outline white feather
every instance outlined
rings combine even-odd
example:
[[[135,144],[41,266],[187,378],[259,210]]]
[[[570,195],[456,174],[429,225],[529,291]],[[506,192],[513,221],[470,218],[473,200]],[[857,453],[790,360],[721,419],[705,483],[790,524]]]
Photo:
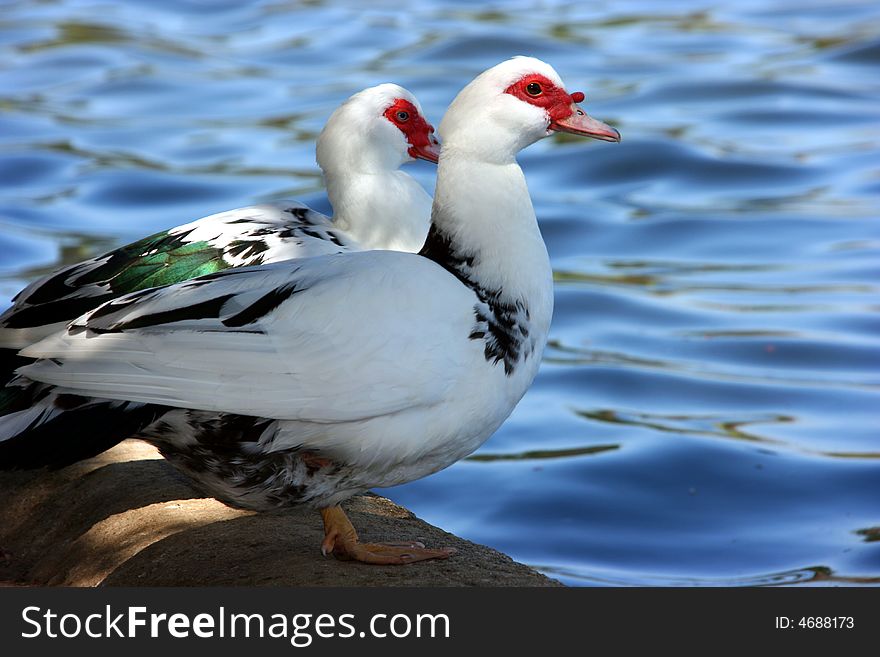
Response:
[[[199,288],[185,283],[157,290],[112,318],[118,324],[233,293],[218,318],[193,320],[102,334],[76,328],[98,324],[86,317],[73,323],[72,331],[61,332],[23,350],[24,356],[46,359],[20,370],[27,377],[53,384],[79,394],[273,418],[320,422],[352,421],[397,412],[407,408],[439,403],[458,382],[467,362],[482,358],[480,344],[462,339],[473,325],[472,294],[447,272],[424,258],[392,252],[366,252],[299,261],[293,271],[289,265],[240,270]],[[268,290],[288,282],[304,287],[268,315],[238,331],[221,323],[254,302]],[[376,294],[383,289],[395,290],[395,294]]]

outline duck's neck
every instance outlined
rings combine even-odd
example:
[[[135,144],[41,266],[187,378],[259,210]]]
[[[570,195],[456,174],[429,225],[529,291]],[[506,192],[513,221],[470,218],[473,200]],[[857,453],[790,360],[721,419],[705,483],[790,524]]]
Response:
[[[539,230],[523,172],[515,161],[502,164],[489,163],[450,154],[442,156],[437,179],[431,226],[427,240],[420,253],[446,268],[484,299],[494,299],[503,304],[515,306],[521,304],[538,328],[548,329],[552,309],[552,273],[546,248]]]
[[[333,223],[346,232],[366,250],[384,249],[414,252],[420,249],[425,240],[430,220],[431,198],[415,180],[403,172],[395,169],[364,172],[325,172],[324,176],[329,200],[334,210]]]

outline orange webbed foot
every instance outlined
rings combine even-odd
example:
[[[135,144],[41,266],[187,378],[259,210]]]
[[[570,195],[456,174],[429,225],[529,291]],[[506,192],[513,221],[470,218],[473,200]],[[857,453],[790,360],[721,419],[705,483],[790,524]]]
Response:
[[[354,528],[342,509],[338,506],[321,509],[325,530],[325,537],[322,543],[322,552],[326,557],[331,553],[339,559],[360,561],[364,563],[386,565],[405,564],[432,559],[444,559],[455,553],[455,548],[428,549],[421,542],[361,543]]]

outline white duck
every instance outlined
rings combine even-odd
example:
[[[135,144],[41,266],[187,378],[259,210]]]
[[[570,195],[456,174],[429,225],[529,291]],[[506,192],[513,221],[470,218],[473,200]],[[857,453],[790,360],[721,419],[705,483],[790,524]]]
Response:
[[[307,502],[320,510],[326,527],[322,551],[370,563],[402,563],[448,556],[451,551],[418,545],[362,544],[338,503],[363,490],[408,482],[444,468],[474,451],[507,418],[534,378],[546,342],[553,305],[551,269],[522,172],[514,158],[520,149],[559,130],[617,142],[618,131],[588,117],[576,104],[584,95],[567,93],[556,71],[537,59],[520,56],[478,75],[454,100],[440,126],[443,142],[430,233],[420,254],[365,251],[222,272],[157,290],[146,290],[110,302],[75,321],[70,328],[24,350],[26,356],[43,359],[23,369],[18,384],[29,402],[0,420],[0,461],[8,467],[45,462],[71,446],[71,426],[91,442],[77,447],[95,451],[134,433],[158,446],[167,459],[220,499],[245,508],[266,509]]]
[[[69,265],[32,283],[15,297],[13,305],[0,315],[0,350],[20,349],[64,327],[69,321],[108,300],[133,291],[173,283],[225,269],[358,249],[388,249],[415,252],[423,246],[430,221],[431,198],[413,178],[398,169],[404,164],[420,158],[437,163],[440,147],[413,93],[395,84],[381,84],[353,95],[334,111],[317,140],[317,161],[323,173],[331,206],[334,212],[332,220],[299,203],[287,201],[253,206],[218,213],[153,235],[80,263]]]

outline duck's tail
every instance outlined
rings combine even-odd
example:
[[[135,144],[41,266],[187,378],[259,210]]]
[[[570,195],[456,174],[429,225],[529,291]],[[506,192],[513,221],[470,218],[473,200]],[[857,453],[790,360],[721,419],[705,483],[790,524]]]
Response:
[[[151,423],[168,409],[160,406],[132,402],[97,399],[59,392],[52,386],[17,377],[0,390],[0,470],[30,469],[43,467],[60,468],[96,455],[133,435]]]

